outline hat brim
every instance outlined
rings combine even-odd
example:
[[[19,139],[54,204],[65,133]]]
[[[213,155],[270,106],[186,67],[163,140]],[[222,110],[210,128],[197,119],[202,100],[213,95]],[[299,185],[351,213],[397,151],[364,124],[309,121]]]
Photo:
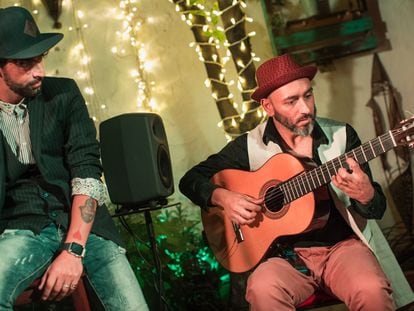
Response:
[[[26,59],[35,57],[41,55],[49,50],[59,42],[63,38],[63,34],[59,33],[42,33],[44,34],[39,34],[37,38],[38,42],[34,43],[27,48],[22,50],[10,52],[5,55],[0,55],[0,58],[5,59]]]
[[[298,79],[305,78],[312,80],[316,74],[318,68],[314,66],[307,66],[305,67],[301,67],[284,75],[280,76],[275,80],[271,81],[266,84],[259,87],[251,94],[251,98],[258,102],[262,99],[267,97],[275,90],[286,84]]]

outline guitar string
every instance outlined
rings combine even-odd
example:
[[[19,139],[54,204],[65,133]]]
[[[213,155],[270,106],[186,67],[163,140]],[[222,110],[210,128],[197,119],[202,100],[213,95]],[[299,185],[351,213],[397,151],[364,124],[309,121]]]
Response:
[[[325,178],[325,173],[330,173],[329,169],[329,165],[331,165],[335,168],[334,162],[338,161],[342,168],[342,163],[346,163],[346,158],[349,157],[354,158],[359,164],[358,158],[363,156],[365,160],[365,154],[371,149],[381,148],[384,152],[384,148],[382,144],[390,143],[394,146],[391,136],[388,132],[372,140],[367,142],[336,158],[326,162],[322,165],[309,171],[305,171],[294,177],[283,182],[277,186],[270,188],[272,192],[266,198],[266,193],[260,198],[270,203],[273,201],[277,204],[283,200],[283,204],[288,203],[314,190],[323,185],[319,181],[319,185],[315,187],[314,179],[319,179],[317,171],[320,170]],[[300,178],[305,178],[305,175],[309,175],[312,180],[313,188],[299,196],[295,195],[295,189],[304,184],[299,181]],[[287,202],[283,199],[290,195],[291,199]],[[400,129],[396,130],[389,131],[394,134]],[[277,188],[281,189],[281,191],[274,190]],[[369,149],[367,143],[371,143],[369,145]],[[283,189],[287,194],[283,193]],[[384,140],[380,141],[382,137]],[[304,187],[306,191],[306,186],[304,186]]]

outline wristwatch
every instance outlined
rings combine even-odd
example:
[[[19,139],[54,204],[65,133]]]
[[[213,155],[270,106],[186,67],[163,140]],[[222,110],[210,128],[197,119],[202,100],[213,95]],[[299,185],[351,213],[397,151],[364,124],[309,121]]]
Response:
[[[67,251],[71,254],[77,257],[83,258],[85,255],[86,249],[82,245],[75,242],[71,242],[69,243],[64,243],[62,249]]]

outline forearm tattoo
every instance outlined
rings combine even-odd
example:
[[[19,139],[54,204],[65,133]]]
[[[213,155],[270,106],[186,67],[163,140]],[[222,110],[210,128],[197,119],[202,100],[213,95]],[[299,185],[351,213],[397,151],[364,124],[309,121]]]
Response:
[[[91,198],[87,198],[89,199],[86,199],[85,204],[79,206],[81,212],[81,216],[83,220],[87,223],[89,223],[93,221],[95,216],[97,205],[97,204],[95,200]]]

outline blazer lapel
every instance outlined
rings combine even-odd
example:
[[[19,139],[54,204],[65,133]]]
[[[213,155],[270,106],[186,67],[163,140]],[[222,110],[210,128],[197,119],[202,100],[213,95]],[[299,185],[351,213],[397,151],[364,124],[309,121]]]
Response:
[[[4,137],[2,132],[0,130],[0,210],[1,212],[4,203],[5,195],[5,186],[6,175],[5,158],[4,141]]]
[[[30,127],[30,137],[32,148],[33,153],[35,158],[38,165],[40,164],[40,160],[41,150],[43,121],[44,111],[44,103],[42,95],[38,95],[33,99],[29,99],[28,104],[28,108]]]

